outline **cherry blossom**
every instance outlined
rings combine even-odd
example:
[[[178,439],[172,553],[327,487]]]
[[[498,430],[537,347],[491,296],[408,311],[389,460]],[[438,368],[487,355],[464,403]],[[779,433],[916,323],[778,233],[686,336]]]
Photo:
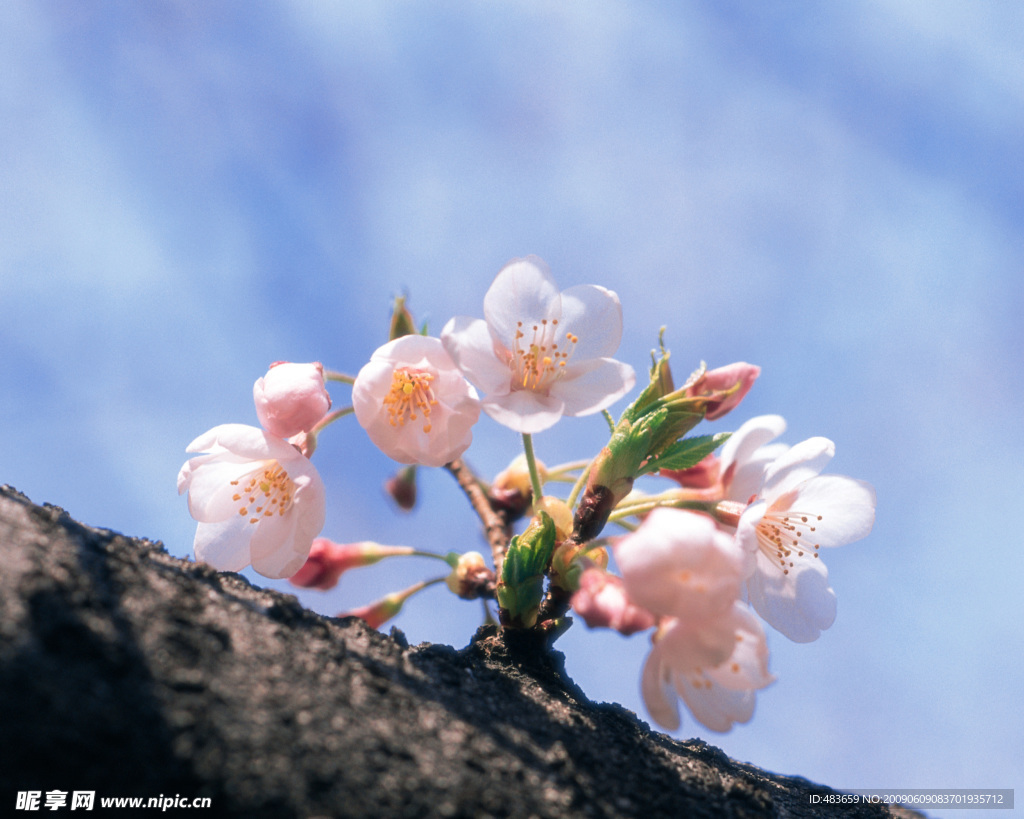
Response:
[[[677,697],[683,699],[695,719],[709,729],[719,732],[728,732],[735,723],[745,723],[752,717],[757,691],[775,680],[768,670],[768,651],[764,632],[758,620],[743,602],[737,601],[713,622],[698,624],[674,618],[664,622],[657,633],[641,675],[641,692],[646,708],[656,723],[672,731],[680,727]]]
[[[602,411],[630,390],[636,381],[632,367],[610,358],[619,347],[622,331],[622,312],[617,294],[597,285],[575,286],[560,293],[543,260],[533,256],[511,261],[498,274],[484,298],[484,320],[457,316],[447,323],[440,338],[462,372],[484,393],[483,410],[500,423],[523,434],[532,434],[553,426],[563,415],[582,416]]]
[[[283,438],[288,438],[310,430],[321,420],[331,407],[331,399],[325,387],[322,365],[318,362],[304,363],[275,362],[264,376],[255,382],[253,392],[257,415],[262,426],[273,435]]]
[[[194,545],[196,558],[224,571],[239,571],[251,564],[258,573],[273,579],[292,576],[305,562],[314,539],[323,527],[325,516],[325,491],[319,475],[311,463],[291,444],[261,429],[241,424],[225,424],[212,429],[194,440],[186,451],[205,453],[186,462],[178,474],[178,494],[188,492],[189,512],[198,522]]]
[[[833,623],[836,612],[836,596],[828,584],[828,571],[819,556],[820,549],[844,545],[867,536],[874,523],[876,498],[871,484],[844,476],[819,474],[834,455],[834,443],[819,436],[802,442],[783,452],[765,468],[758,492],[737,520],[736,541],[746,554],[746,585],[749,602],[766,621],[795,642],[811,642]]]
[[[676,697],[682,697],[697,720],[714,731],[728,731],[734,723],[748,721],[754,706],[754,692],[773,680],[767,671],[767,648],[762,628],[740,599],[742,587],[743,557],[732,537],[719,529],[711,518],[688,511],[659,507],[649,514],[637,531],[622,538],[613,548],[629,601],[662,618],[641,678],[641,691],[652,718],[662,726],[674,730],[680,725]]]
[[[480,409],[477,393],[460,372],[438,338],[407,334],[393,340],[376,350],[357,376],[353,385],[352,400],[356,417],[371,439],[386,455],[401,463],[441,466],[458,458],[472,442],[472,427],[478,420]]]
[[[623,579],[625,590],[631,601],[659,616],[676,617],[692,622],[710,621],[727,610],[740,595],[742,586],[743,556],[730,536],[719,529],[710,517],[683,510],[659,507],[648,515],[638,530],[619,539],[613,546],[614,556]]]

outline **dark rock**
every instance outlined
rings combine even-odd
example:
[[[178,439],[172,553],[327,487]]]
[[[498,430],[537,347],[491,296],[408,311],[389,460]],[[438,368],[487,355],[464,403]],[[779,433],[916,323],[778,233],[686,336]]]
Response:
[[[18,791],[95,791],[98,814],[101,797],[210,797],[215,816],[724,817],[910,816],[872,805],[834,809],[810,805],[809,795],[834,792],[801,779],[773,775],[735,762],[704,742],[680,742],[651,731],[631,713],[616,705],[595,705],[565,676],[560,655],[483,629],[465,650],[426,644],[410,648],[400,630],[387,637],[352,618],[331,619],[304,610],[293,596],[256,588],[240,576],[170,557],[159,544],[81,525],[54,506],[38,507],[7,486],[0,493],[0,803],[12,810]]]

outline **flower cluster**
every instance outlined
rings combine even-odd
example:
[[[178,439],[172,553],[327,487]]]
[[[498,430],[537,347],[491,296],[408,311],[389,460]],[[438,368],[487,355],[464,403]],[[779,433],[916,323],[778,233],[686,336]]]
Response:
[[[397,614],[412,595],[442,585],[462,600],[482,599],[489,622],[494,604],[500,629],[533,629],[547,645],[569,626],[571,610],[591,627],[650,636],[651,648],[639,679],[649,715],[664,728],[678,728],[680,699],[700,723],[721,732],[751,719],[757,692],[772,682],[764,622],[796,643],[816,640],[835,620],[836,602],[822,551],[866,537],[874,523],[875,495],[869,483],[823,472],[836,450],[828,438],[814,437],[790,447],[778,442],[786,423],[779,415],[755,417],[731,433],[689,434],[703,420],[720,420],[738,407],[760,376],[760,368],[742,361],[710,370],[703,364],[677,388],[664,346],[654,354],[646,385],[615,421],[607,409],[635,387],[635,369],[615,359],[623,331],[622,307],[615,292],[592,284],[559,290],[543,260],[531,256],[505,265],[483,297],[483,318],[454,317],[436,338],[418,330],[402,298],[396,301],[387,342],[372,352],[354,377],[313,364],[275,363],[253,388],[258,427],[230,423],[215,427],[188,445],[193,456],[179,471],[178,486],[197,522],[195,557],[225,571],[253,570],[306,588],[331,589],[348,571],[404,555],[444,562],[444,572],[349,612],[376,628]],[[324,427],[351,413],[379,450],[402,466],[385,487],[401,510],[417,503],[416,469],[442,466],[455,477],[485,529],[491,561],[475,550],[438,554],[407,546],[383,546],[374,542],[338,543],[319,536],[325,520],[325,488],[311,460]],[[612,433],[591,458],[547,468],[534,454],[533,435],[551,429],[563,418],[604,413]],[[490,483],[475,475],[463,459],[481,413],[522,435],[523,451]],[[351,386],[351,404],[331,413],[330,380]],[[546,489],[560,481],[572,487],[564,497]]]

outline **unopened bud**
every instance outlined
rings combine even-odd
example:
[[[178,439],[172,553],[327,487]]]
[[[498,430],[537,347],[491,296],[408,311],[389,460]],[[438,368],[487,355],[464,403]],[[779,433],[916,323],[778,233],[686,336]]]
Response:
[[[378,628],[399,613],[406,599],[401,593],[394,593],[372,603],[343,613],[339,615],[357,617],[363,620],[372,628]]]
[[[289,438],[299,433],[311,430],[326,414],[331,406],[331,400],[325,386],[322,366],[319,362],[305,363],[275,362],[264,376],[255,382],[253,392],[257,416],[262,426],[271,434],[284,438]]]
[[[560,544],[552,554],[550,577],[552,585],[570,592],[576,591],[579,587],[581,575],[587,570],[593,568],[606,569],[609,561],[608,551],[603,548],[586,549],[584,545],[568,540]]]
[[[412,335],[417,333],[412,316],[405,304],[405,296],[400,296],[395,299],[389,330],[389,341],[405,335]]]
[[[415,506],[417,497],[416,474],[416,465],[411,465],[401,469],[384,483],[384,489],[400,510],[407,511],[412,510]]]
[[[494,573],[488,568],[483,557],[479,552],[472,551],[460,555],[454,569],[445,580],[446,584],[451,591],[462,599],[476,599],[482,596],[483,592],[490,586],[492,591],[495,579]]]
[[[430,585],[433,581],[421,581],[402,591],[390,594],[372,603],[340,614],[341,617],[348,616],[358,617],[364,621],[373,628],[377,628],[398,614],[407,600],[412,596]]]
[[[627,596],[622,579],[598,569],[589,569],[581,575],[579,590],[572,596],[572,607],[591,628],[606,627],[614,629],[625,635],[629,635],[653,627],[656,623],[656,618],[652,613],[632,603]]]
[[[339,544],[324,538],[318,538],[313,541],[309,557],[296,574],[289,578],[289,582],[298,587],[328,590],[336,586],[342,574],[349,569],[371,565],[388,556],[412,554],[416,551],[412,547],[398,546],[386,546],[369,541],[346,544]]]
[[[542,511],[550,515],[555,527],[555,541],[559,542],[568,538],[572,531],[573,525],[573,515],[572,511],[565,501],[552,496],[544,496],[534,506],[535,514]]]
[[[708,371],[699,371],[684,388],[688,398],[702,399],[705,420],[714,420],[724,416],[738,405],[749,391],[760,372],[760,367],[744,362],[739,362]]]

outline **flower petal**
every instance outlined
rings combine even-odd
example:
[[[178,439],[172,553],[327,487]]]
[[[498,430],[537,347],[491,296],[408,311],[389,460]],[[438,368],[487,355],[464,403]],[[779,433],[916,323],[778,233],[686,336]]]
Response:
[[[866,482],[844,476],[828,474],[815,477],[798,486],[791,507],[822,517],[816,526],[813,535],[815,545],[823,547],[840,546],[863,538],[869,534],[874,524],[876,499],[874,488]]]
[[[499,353],[510,357],[511,353],[496,348],[496,343],[485,320],[462,317],[455,317],[446,324],[441,335],[442,344],[461,372],[485,394],[505,394],[510,390],[511,370]]]
[[[816,640],[822,631],[830,627],[836,617],[836,595],[828,585],[827,569],[821,561],[804,562],[785,574],[760,552],[757,556],[757,568],[747,581],[749,603],[765,621],[794,642],[802,643]]]
[[[803,482],[818,475],[833,457],[835,450],[833,442],[824,437],[814,437],[798,443],[777,459],[766,469],[760,495],[771,503]]]
[[[655,723],[668,730],[677,730],[680,726],[680,719],[676,697],[672,689],[670,672],[662,665],[659,644],[654,644],[645,662],[641,677],[641,694],[648,712]]]
[[[494,336],[508,349],[513,349],[519,321],[528,326],[544,319],[561,319],[559,291],[545,262],[536,256],[529,256],[522,259],[514,259],[500,271],[484,297],[484,313],[487,324]]]
[[[602,358],[568,365],[562,378],[553,384],[549,390],[549,395],[564,402],[564,414],[571,416],[585,416],[605,409],[632,389],[635,383],[635,372],[631,366],[609,358]]]
[[[187,482],[189,512],[196,521],[210,523],[226,520],[233,516],[238,516],[239,505],[233,499],[233,495],[238,492],[238,483],[242,483],[251,474],[263,468],[263,462],[246,461],[241,463],[230,461],[225,462],[220,455],[210,455],[203,458],[205,462],[191,469],[191,479]],[[198,457],[190,462],[202,460]],[[188,463],[182,471],[188,468]]]
[[[255,531],[255,527],[247,522],[247,518],[236,515],[229,519],[214,523],[198,523],[194,543],[194,549],[197,560],[207,563],[220,571],[240,571],[250,564],[250,540]]]
[[[723,446],[720,453],[723,472],[734,464],[741,464],[749,460],[758,449],[781,435],[786,430],[786,420],[780,415],[764,415],[750,419],[740,426]]]
[[[273,459],[282,462],[302,456],[286,441],[255,427],[239,424],[224,424],[213,428],[197,438],[186,448],[186,452],[208,452],[215,453],[225,450],[233,455],[236,459],[253,460],[268,460]]]
[[[578,339],[573,348],[573,356],[576,360],[609,357],[615,353],[621,341],[623,321],[621,305],[617,293],[597,285],[582,285],[569,288],[561,293],[561,310],[560,333],[573,333]]]
[[[705,677],[701,686],[697,688],[686,675],[676,674],[674,678],[676,690],[686,703],[695,719],[711,730],[721,733],[725,733],[731,730],[734,724],[748,722],[752,717],[756,701],[756,694],[750,690],[731,690],[715,683]]]
[[[706,671],[707,676],[716,683],[732,690],[750,690],[763,688],[775,680],[768,670],[768,649],[764,631],[758,619],[746,604],[737,601],[730,613],[730,618],[735,634],[735,645],[729,660],[722,664]]]
[[[481,406],[486,413],[500,423],[520,433],[531,434],[550,428],[563,416],[564,402],[553,396],[548,396],[524,390],[520,390],[503,395],[490,395],[485,398]]]

